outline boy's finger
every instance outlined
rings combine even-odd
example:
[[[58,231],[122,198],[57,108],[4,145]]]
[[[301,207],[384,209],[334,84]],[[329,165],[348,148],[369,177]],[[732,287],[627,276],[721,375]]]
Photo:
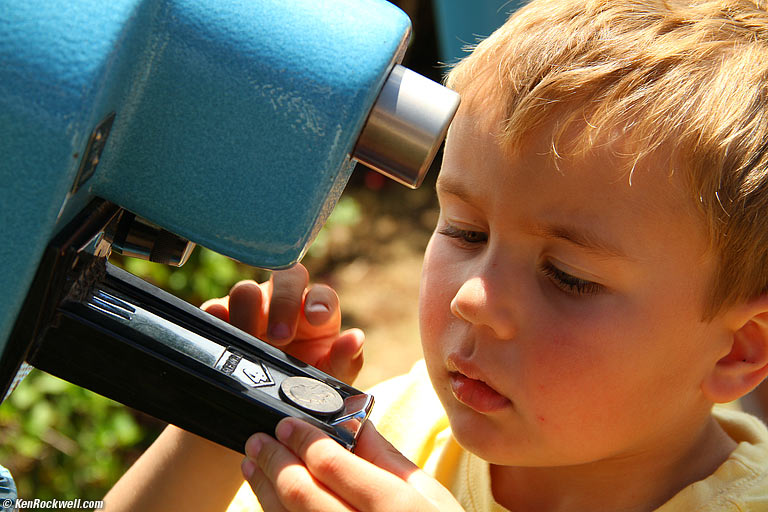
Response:
[[[236,283],[230,291],[229,300],[229,320],[232,325],[254,336],[258,337],[263,334],[264,328],[261,321],[264,297],[263,292],[259,284],[251,280]]]
[[[371,422],[366,422],[360,435],[355,454],[360,457],[404,480],[422,495],[437,505],[437,509],[448,511],[447,505],[454,503],[454,499],[447,489],[406,457],[379,433]]]
[[[332,345],[329,353],[327,366],[325,371],[345,382],[351,384],[360,372],[363,364],[363,356],[364,334],[362,330],[358,329],[350,329],[341,333]]]
[[[278,346],[287,344],[294,336],[301,310],[305,290],[309,280],[308,272],[300,263],[289,269],[273,272],[271,279],[272,285],[272,294],[269,305],[269,316],[267,334],[269,341]]]
[[[405,498],[405,495],[393,496],[393,490],[398,489],[402,491],[405,484],[402,479],[390,472],[382,470],[369,462],[349,452],[319,430],[302,421],[287,417],[279,423],[276,432],[277,438],[302,460],[311,474],[332,492],[342,497],[356,510],[398,510],[393,507],[397,500]]]
[[[326,511],[351,511],[348,506],[313,477],[301,461],[289,449],[266,434],[256,434],[246,442],[245,451],[248,458],[253,460],[274,489],[279,502],[289,510]],[[263,483],[259,484],[261,490],[268,492]]]
[[[229,322],[229,296],[221,298],[210,299],[205,302],[199,307],[204,311],[226,322]]]
[[[369,462],[375,466],[385,470],[395,475],[404,480],[408,480],[414,472],[419,470],[418,466],[409,460],[381,435],[375,428],[371,422],[366,422],[363,427],[359,437],[355,454],[359,457]]]
[[[280,502],[277,493],[271,483],[253,460],[245,458],[241,466],[242,472],[244,477],[257,497],[262,510],[280,512],[287,512],[287,510]]]
[[[308,323],[312,326],[316,327],[329,325],[337,331],[341,321],[341,316],[338,296],[332,287],[322,284],[317,284],[310,287],[304,298],[304,315]]]

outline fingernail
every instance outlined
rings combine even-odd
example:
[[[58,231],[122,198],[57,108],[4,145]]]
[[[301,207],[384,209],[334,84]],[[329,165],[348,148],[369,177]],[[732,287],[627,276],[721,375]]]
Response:
[[[272,326],[270,330],[270,336],[272,339],[279,340],[284,339],[289,337],[291,333],[290,327],[284,323],[279,323]]]
[[[275,434],[278,440],[284,442],[288,440],[294,429],[293,421],[288,420],[283,420],[277,425]]]
[[[260,450],[262,446],[262,441],[255,435],[250,437],[247,441],[245,445],[245,452],[248,457],[254,459],[257,457]]]
[[[323,303],[318,302],[318,303],[309,304],[305,306],[305,312],[308,313],[318,314],[322,313],[326,313],[330,312],[330,307]]]
[[[317,302],[319,303],[305,304],[305,315],[310,324],[321,324],[328,320],[328,316],[330,312],[330,307],[323,303]]]
[[[246,480],[250,480],[256,469],[256,465],[254,461],[249,458],[245,458],[241,465],[241,471],[243,475]]]

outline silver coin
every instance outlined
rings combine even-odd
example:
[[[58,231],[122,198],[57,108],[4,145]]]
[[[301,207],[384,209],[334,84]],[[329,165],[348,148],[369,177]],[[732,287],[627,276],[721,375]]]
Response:
[[[311,378],[300,376],[289,377],[282,381],[280,388],[282,397],[290,403],[307,412],[323,415],[331,415],[340,412],[344,406],[344,402],[342,397],[335,389],[321,381]]]

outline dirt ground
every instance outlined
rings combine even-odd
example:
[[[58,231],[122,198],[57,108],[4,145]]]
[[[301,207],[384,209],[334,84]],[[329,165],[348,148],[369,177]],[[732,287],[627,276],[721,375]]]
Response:
[[[364,353],[365,363],[355,386],[363,390],[387,378],[407,372],[421,354],[418,332],[417,303],[421,256],[417,254],[409,254],[387,264],[370,264],[364,261],[354,262],[338,273],[338,287],[344,320],[351,328],[350,317],[355,320],[354,326],[362,328],[366,334]]]
[[[362,390],[385,379],[406,372],[421,356],[418,328],[418,292],[423,253],[437,218],[438,210],[434,192],[434,182],[437,172],[433,170],[427,182],[416,191],[404,190],[395,183],[383,183],[381,189],[355,188],[354,197],[364,211],[361,222],[351,229],[339,229],[330,233],[331,241],[328,250],[333,259],[332,268],[321,261],[305,260],[315,280],[326,282],[336,289],[340,297],[344,327],[358,327],[366,332],[366,341],[364,350],[365,364],[355,385]]]

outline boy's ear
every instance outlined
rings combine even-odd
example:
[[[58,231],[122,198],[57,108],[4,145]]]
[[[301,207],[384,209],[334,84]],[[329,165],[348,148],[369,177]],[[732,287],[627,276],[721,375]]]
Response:
[[[727,314],[730,324],[730,337],[729,352],[719,360],[702,383],[702,390],[707,399],[716,403],[730,402],[744,396],[757,386],[768,374],[768,294],[736,306]]]

